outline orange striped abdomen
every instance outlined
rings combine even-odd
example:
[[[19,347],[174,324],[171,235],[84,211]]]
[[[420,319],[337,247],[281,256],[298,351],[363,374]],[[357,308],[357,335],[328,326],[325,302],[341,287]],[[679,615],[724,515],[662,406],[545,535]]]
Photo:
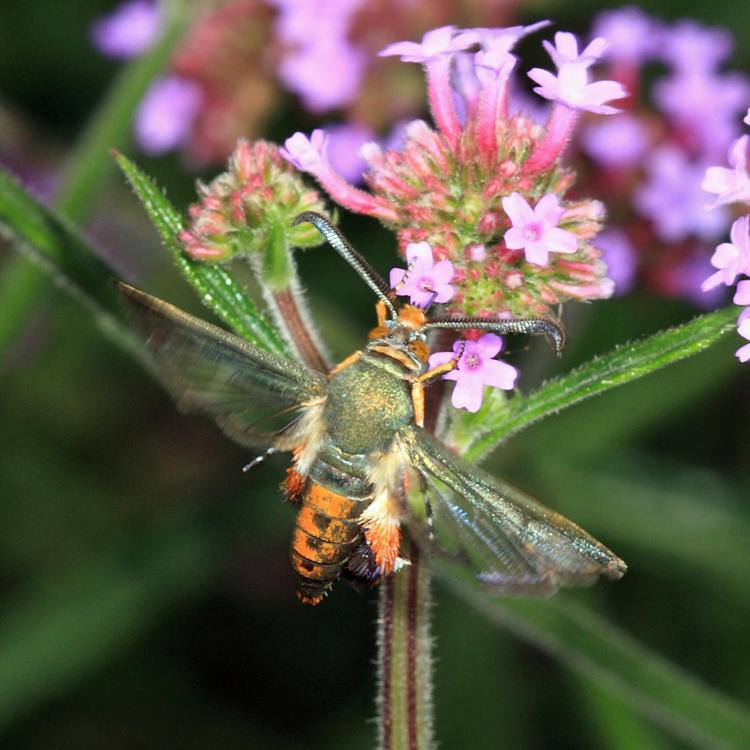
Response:
[[[292,567],[299,576],[297,595],[303,602],[315,604],[322,600],[332,585],[340,576],[359,540],[361,532],[359,518],[362,512],[371,503],[371,497],[350,498],[311,480],[305,489],[292,538],[290,556]]]

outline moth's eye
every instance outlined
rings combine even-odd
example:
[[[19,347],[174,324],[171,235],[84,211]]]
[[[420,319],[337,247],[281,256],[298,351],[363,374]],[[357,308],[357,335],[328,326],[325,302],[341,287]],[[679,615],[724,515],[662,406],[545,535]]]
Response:
[[[424,362],[427,362],[429,355],[429,349],[425,341],[421,340],[415,340],[409,343],[408,347],[411,353],[412,353],[419,359]]]
[[[368,338],[372,340],[382,338],[388,337],[388,329],[384,326],[378,326],[369,331]]]

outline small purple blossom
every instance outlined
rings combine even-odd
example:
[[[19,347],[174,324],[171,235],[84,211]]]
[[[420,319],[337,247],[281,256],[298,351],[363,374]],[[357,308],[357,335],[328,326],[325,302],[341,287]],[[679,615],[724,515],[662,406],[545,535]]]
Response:
[[[510,391],[514,388],[518,370],[507,363],[493,359],[501,350],[503,344],[502,337],[488,332],[476,341],[458,341],[454,343],[452,352],[439,352],[431,355],[428,362],[430,369],[446,364],[461,353],[456,369],[443,375],[443,379],[457,381],[450,399],[454,408],[464,408],[473,413],[477,412],[481,406],[485,384]]]
[[[626,234],[621,229],[611,228],[600,233],[596,238],[596,244],[603,253],[602,259],[607,264],[607,275],[614,283],[614,290],[619,296],[627,293],[633,288],[638,265],[638,256]]]
[[[750,216],[744,216],[739,218],[734,222],[730,231],[730,243],[721,243],[716,249],[711,259],[711,264],[719,270],[703,282],[701,289],[707,291],[722,283],[728,286],[732,285],[739,274],[750,275]]]
[[[626,6],[597,14],[591,32],[596,37],[604,37],[609,44],[607,55],[609,61],[631,65],[638,65],[656,56],[661,36],[661,30],[658,24],[640,9],[634,6]]]
[[[328,45],[318,44],[310,45],[287,55],[279,64],[278,73],[286,88],[298,94],[307,109],[313,112],[320,112],[344,106],[352,102],[358,92],[366,66],[366,56],[362,50],[343,39],[329,41]]]
[[[595,63],[604,53],[608,47],[608,41],[602,37],[598,37],[591,41],[581,53],[578,52],[578,40],[571,32],[556,32],[554,39],[554,46],[545,40],[542,44],[559,70],[565,63],[579,63],[587,67]]]
[[[128,0],[117,7],[111,14],[98,18],[92,25],[90,33],[92,42],[99,52],[112,58],[125,59],[135,57],[146,51],[158,37],[162,22],[162,13],[158,3],[147,0]]]
[[[739,335],[746,339],[750,340],[750,317],[746,317],[739,322],[738,329]],[[741,362],[747,362],[750,358],[750,342],[741,347],[736,351],[736,355]]]
[[[469,34],[474,34],[481,44],[484,50],[500,56],[510,52],[518,41],[523,37],[549,25],[550,20],[544,20],[528,26],[517,25],[512,27],[467,29],[464,33]]]
[[[550,252],[565,253],[576,253],[578,240],[575,235],[556,226],[565,211],[561,206],[556,195],[550,193],[542,197],[533,209],[519,193],[515,192],[502,199],[503,208],[513,224],[506,232],[504,238],[506,246],[510,249],[524,249],[526,260],[537,265],[548,265]]]
[[[719,73],[708,70],[697,69],[686,71],[679,71],[656,82],[653,88],[653,97],[658,107],[670,117],[683,133],[693,151],[698,151],[708,157],[723,153],[729,144],[739,133],[737,120],[750,96],[750,82],[745,75],[738,73]]]
[[[367,126],[363,124],[350,122],[334,124],[326,127],[325,131],[329,138],[327,154],[332,168],[345,179],[355,184],[362,182],[363,174],[368,167],[360,154],[361,147],[366,143],[376,141],[376,134]]]
[[[633,203],[640,214],[650,219],[658,236],[666,242],[682,241],[692,234],[706,241],[714,240],[725,232],[728,223],[726,211],[720,210],[710,212],[704,211],[705,193],[700,187],[705,171],[705,164],[692,162],[683,151],[673,146],[664,146],[652,152],[647,166],[648,172],[647,180],[635,193]]]
[[[399,55],[402,62],[426,63],[440,56],[449,56],[466,48],[477,42],[477,34],[473,31],[456,34],[456,29],[452,26],[443,26],[425,33],[421,43],[407,41],[392,43],[379,52],[378,56],[390,56]]]
[[[747,306],[750,305],[750,280],[742,280],[738,282],[733,300],[734,304]],[[748,317],[746,309],[741,315],[741,319]]]
[[[566,62],[561,65],[556,76],[549,71],[539,68],[534,68],[528,72],[528,76],[539,85],[533,90],[544,98],[561,103],[575,110],[584,110],[599,114],[615,114],[619,112],[618,108],[607,105],[606,102],[623,98],[629,95],[623,85],[615,81],[599,81],[589,84],[589,62],[585,61]]]
[[[155,80],[138,106],[135,117],[135,138],[144,153],[155,155],[183,146],[187,141],[203,101],[203,92],[200,86],[193,81],[176,76],[169,76]]]
[[[731,33],[727,29],[706,27],[693,20],[683,20],[674,25],[671,29],[665,29],[662,33],[660,51],[662,59],[679,71],[713,71],[730,56],[733,46]]]
[[[637,166],[649,147],[648,135],[642,121],[631,115],[623,113],[616,116],[594,122],[586,127],[580,134],[580,143],[585,152],[596,161],[606,167],[615,168],[627,168]]]
[[[315,129],[309,137],[300,131],[285,140],[284,146],[279,149],[281,156],[301,171],[308,172],[314,175],[327,163],[327,155],[328,136],[323,129]]]
[[[448,301],[454,296],[454,289],[450,282],[454,274],[453,264],[448,260],[434,261],[432,250],[428,242],[409,243],[406,247],[406,258],[409,265],[408,269],[395,268],[391,269],[389,279],[390,285],[397,295],[410,297],[410,303],[419,307],[425,308],[434,303],[443,303]]]
[[[748,150],[750,146],[750,136],[744,134],[732,144],[729,151],[728,160],[731,168],[712,166],[707,169],[701,186],[704,191],[717,194],[716,199],[706,208],[713,208],[720,205],[741,201],[750,201],[750,175],[748,171]]]

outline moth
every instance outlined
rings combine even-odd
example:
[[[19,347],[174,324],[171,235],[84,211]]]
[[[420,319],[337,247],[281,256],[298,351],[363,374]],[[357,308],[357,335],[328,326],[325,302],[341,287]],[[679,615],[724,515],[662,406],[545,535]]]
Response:
[[[425,309],[399,301],[386,283],[323,215],[305,211],[293,223],[311,222],[377,295],[377,323],[364,346],[326,374],[260,349],[239,337],[123,283],[117,283],[161,379],[182,410],[210,415],[233,441],[262,454],[246,467],[277,451],[291,451],[294,461],[282,486],[286,498],[299,506],[290,548],[291,565],[297,576],[297,595],[304,603],[319,604],[339,577],[372,586],[406,562],[400,557],[402,529],[425,551],[454,565],[470,568],[479,583],[506,594],[546,596],[563,586],[588,585],[602,575],[616,580],[627,570],[624,562],[577,525],[463,459],[424,428],[424,388],[456,366],[457,359],[430,370],[427,332],[440,328],[548,335],[561,349],[564,334],[556,324],[546,318],[497,321],[469,318],[428,317]]]

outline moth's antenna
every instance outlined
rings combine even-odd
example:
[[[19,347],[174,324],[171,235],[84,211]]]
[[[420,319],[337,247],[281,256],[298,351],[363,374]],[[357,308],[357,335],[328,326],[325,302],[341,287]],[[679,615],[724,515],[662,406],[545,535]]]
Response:
[[[305,211],[294,218],[292,225],[307,222],[315,226],[327,241],[354,269],[366,283],[386,305],[394,319],[398,319],[398,314],[389,297],[390,288],[385,281],[351,245],[335,226],[331,224],[327,218],[317,212]]]
[[[563,330],[556,322],[546,318],[528,318],[504,320],[492,320],[485,318],[435,318],[424,324],[418,329],[418,333],[432,328],[455,329],[476,329],[494,332],[501,334],[542,334],[553,340],[555,351],[559,357],[565,343],[565,334]]]

